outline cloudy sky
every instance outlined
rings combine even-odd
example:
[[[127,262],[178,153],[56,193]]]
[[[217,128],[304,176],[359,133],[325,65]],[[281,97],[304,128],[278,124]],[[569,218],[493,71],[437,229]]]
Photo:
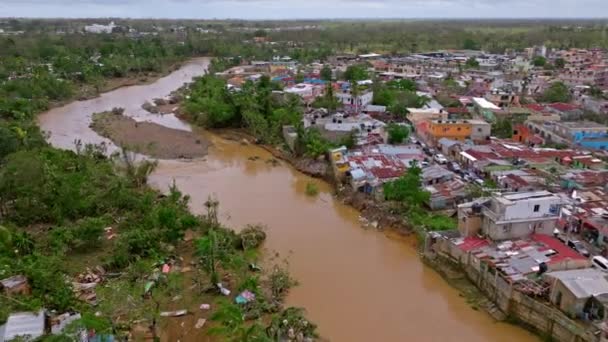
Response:
[[[608,0],[0,0],[0,17],[120,17],[143,18],[234,18],[257,19],[308,18],[470,18],[536,18],[557,17],[561,18],[600,17],[608,17]]]

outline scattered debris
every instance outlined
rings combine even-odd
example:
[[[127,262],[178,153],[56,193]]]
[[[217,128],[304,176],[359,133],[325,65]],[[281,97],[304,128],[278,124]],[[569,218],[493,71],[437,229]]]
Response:
[[[107,240],[111,240],[118,236],[116,235],[118,234],[114,233],[113,227],[106,227],[105,229],[104,227],[105,235]]]
[[[172,300],[174,302],[179,301],[182,297],[181,295],[177,295],[173,297]]]
[[[51,327],[51,334],[58,334],[62,333],[65,328],[73,322],[77,320],[81,319],[81,315],[78,313],[73,314],[68,312],[54,317],[50,319]]]
[[[247,159],[250,161],[256,161],[262,159],[258,156],[252,156]]]
[[[188,266],[184,267],[181,269],[181,273],[187,273],[192,271],[192,268]]]
[[[171,266],[168,264],[164,264],[162,267],[162,273],[166,274],[170,272],[171,270]]]
[[[218,283],[216,284],[217,288],[221,291],[219,292],[225,296],[229,296],[231,292],[231,291],[223,286],[222,283]]]
[[[162,312],[160,314],[161,317],[180,317],[185,315],[189,312],[186,310],[178,310],[174,311]]]
[[[195,328],[198,329],[202,328],[206,322],[206,319],[202,318],[200,318],[195,325]]]
[[[211,306],[210,304],[204,303],[202,304],[201,304],[199,308],[202,310],[210,310]]]
[[[0,281],[0,289],[7,295],[27,295],[31,293],[31,289],[29,285],[28,281],[26,277],[22,275],[17,275],[1,280]]]
[[[258,265],[254,263],[250,263],[249,265],[249,269],[254,272],[261,272],[262,270],[262,268],[258,266]]]
[[[255,294],[248,290],[245,290],[235,298],[235,302],[238,304],[245,304],[255,300],[256,297]]]
[[[80,274],[76,277],[75,281],[72,282],[72,286],[75,297],[79,300],[87,303],[91,305],[97,305],[97,298],[95,290],[96,286],[103,281],[106,272],[101,266],[97,266],[92,270],[88,267],[85,272]]]

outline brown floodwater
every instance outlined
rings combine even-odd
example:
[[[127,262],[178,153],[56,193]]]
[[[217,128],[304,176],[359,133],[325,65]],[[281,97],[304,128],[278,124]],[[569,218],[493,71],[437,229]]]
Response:
[[[214,144],[204,160],[186,161],[162,161],[150,180],[151,185],[165,191],[174,180],[182,192],[191,196],[192,210],[202,212],[204,202],[210,194],[219,199],[221,220],[237,229],[248,223],[261,223],[267,226],[269,236],[265,246],[269,253],[277,252],[289,260],[291,273],[300,283],[289,295],[288,304],[306,308],[309,318],[318,324],[322,335],[332,341],[539,341],[535,336],[518,327],[493,321],[486,313],[474,310],[438,274],[421,263],[411,240],[390,234],[362,228],[358,212],[335,199],[328,185],[298,172],[283,162],[277,165],[267,162],[273,156],[259,147],[225,139],[203,132]],[[50,133],[49,141],[58,147],[72,148],[75,138],[90,143],[110,142],[98,136],[88,128],[91,113],[103,111],[114,107],[124,107],[139,120],[151,120],[174,128],[189,129],[187,125],[171,116],[160,117],[143,112],[139,107],[144,101],[163,96],[204,71],[208,60],[198,58],[155,84],[118,89],[93,100],[73,103],[42,114],[39,121],[42,129]],[[312,198],[304,193],[308,182],[316,182],[320,193]]]

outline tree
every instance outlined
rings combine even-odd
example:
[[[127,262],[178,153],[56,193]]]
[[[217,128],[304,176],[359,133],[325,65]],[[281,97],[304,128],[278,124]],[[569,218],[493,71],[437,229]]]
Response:
[[[479,67],[479,63],[475,57],[470,57],[470,58],[466,60],[465,65],[466,68],[477,68]]]
[[[565,67],[566,63],[564,59],[562,58],[557,58],[554,62],[554,64],[555,68],[559,69],[563,69]]]
[[[505,119],[499,119],[493,126],[492,128],[492,132],[496,137],[506,139],[511,138],[513,135],[513,130],[511,120]]]
[[[400,80],[392,80],[388,82],[386,84],[389,89],[393,89],[403,91],[416,91],[417,86],[415,82],[409,79],[402,79]]]
[[[547,63],[547,61],[545,57],[541,56],[537,56],[533,58],[532,63],[535,67],[544,67]]]
[[[294,79],[295,83],[303,83],[305,79],[305,77],[303,73],[299,71],[298,71],[295,76]]]
[[[430,197],[430,193],[422,189],[422,169],[418,167],[417,163],[413,163],[404,175],[393,181],[385,183],[383,188],[384,194],[386,200],[399,202],[404,206],[409,207],[410,209],[419,207],[423,204],[428,201]]]
[[[467,38],[463,43],[463,49],[468,50],[478,50],[479,48],[477,42],[470,38]]]
[[[407,139],[409,135],[409,130],[407,126],[397,124],[393,123],[387,124],[388,142],[391,144],[398,144],[403,143],[403,141]]]
[[[321,79],[326,81],[331,82],[333,75],[333,73],[330,65],[329,64],[325,64],[321,70],[320,73],[320,77]]]
[[[569,102],[571,99],[571,95],[568,87],[564,83],[560,82],[553,82],[550,86],[544,93],[542,96],[542,100],[546,102]]]
[[[358,64],[354,65],[348,66],[343,76],[346,80],[351,82],[356,81],[354,82],[368,79],[369,77],[368,73],[366,69],[368,69],[363,65]]]

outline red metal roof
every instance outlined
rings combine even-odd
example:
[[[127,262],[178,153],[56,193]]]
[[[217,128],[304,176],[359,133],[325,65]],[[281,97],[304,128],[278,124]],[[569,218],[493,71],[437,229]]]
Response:
[[[582,260],[586,259],[585,257],[573,250],[557,239],[551,236],[539,234],[534,234],[530,236],[531,240],[544,244],[548,248],[544,249],[538,249],[541,251],[551,249],[558,253],[550,258],[552,259],[547,263],[551,264],[560,262],[566,259]]]
[[[551,103],[553,104],[549,104],[548,106],[554,109],[562,112],[566,112],[575,110],[579,109],[579,107],[575,105],[567,103]]]
[[[465,237],[463,243],[459,245],[458,244],[458,248],[466,252],[483,247],[489,245],[488,241],[487,240],[476,237]]]
[[[529,105],[525,105],[525,107],[534,111],[540,112],[544,111],[545,108],[546,107],[540,104],[527,104]]]

